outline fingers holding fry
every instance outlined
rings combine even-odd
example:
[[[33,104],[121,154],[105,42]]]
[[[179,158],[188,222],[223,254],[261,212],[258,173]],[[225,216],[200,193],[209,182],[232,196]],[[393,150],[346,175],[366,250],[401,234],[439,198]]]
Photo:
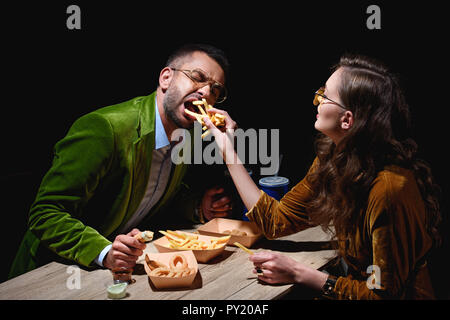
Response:
[[[234,129],[236,124],[229,116],[227,112],[222,110],[213,108],[212,106],[207,103],[206,99],[194,101],[191,103],[199,109],[200,113],[196,113],[189,110],[185,108],[185,112],[196,119],[200,123],[203,125],[202,130],[206,131],[202,135],[202,139],[211,133],[213,127],[217,128],[221,128]]]
[[[236,129],[237,125],[235,121],[230,117],[227,111],[219,109],[213,108],[212,108],[207,112],[211,112],[214,113],[215,118],[219,119],[223,125],[226,129]]]

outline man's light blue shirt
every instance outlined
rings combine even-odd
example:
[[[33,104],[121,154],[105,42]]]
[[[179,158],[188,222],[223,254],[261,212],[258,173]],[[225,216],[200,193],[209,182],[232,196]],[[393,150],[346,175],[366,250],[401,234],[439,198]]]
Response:
[[[161,120],[157,105],[156,98],[155,99],[155,128],[155,149],[159,149],[166,146],[170,144],[170,143]]]

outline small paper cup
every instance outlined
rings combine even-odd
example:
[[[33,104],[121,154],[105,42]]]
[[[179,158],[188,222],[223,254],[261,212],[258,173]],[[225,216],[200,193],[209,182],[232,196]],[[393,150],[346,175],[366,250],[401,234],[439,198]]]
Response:
[[[225,250],[226,244],[224,244],[219,247],[214,249],[201,249],[203,250],[193,249],[191,250],[196,258],[197,262],[205,263],[218,256]],[[164,236],[152,242],[159,252],[183,252],[191,249],[176,249],[170,247],[170,243],[167,238]],[[218,238],[217,237],[191,233],[182,231],[177,231],[185,234],[198,236],[198,239],[206,242],[207,244],[212,239]]]
[[[245,236],[231,235],[231,237],[227,244],[232,246],[234,242],[238,242],[247,247],[250,247],[263,236],[262,232],[259,229],[255,223],[248,221],[229,219],[223,218],[216,218],[203,225],[198,228],[198,232],[203,235],[219,237],[230,235],[223,232],[227,230],[232,231],[233,229],[245,232],[248,234]]]
[[[152,260],[158,261],[165,264],[169,267],[169,263],[173,256],[177,254],[183,254],[186,259],[189,268],[194,268],[195,272],[187,276],[183,277],[174,278],[162,276],[154,276],[150,275],[151,270],[150,269],[145,261],[143,262],[145,270],[150,279],[156,289],[177,288],[187,287],[191,286],[197,274],[198,270],[198,265],[195,257],[192,251],[183,251],[181,252],[153,253],[147,253],[148,257]]]

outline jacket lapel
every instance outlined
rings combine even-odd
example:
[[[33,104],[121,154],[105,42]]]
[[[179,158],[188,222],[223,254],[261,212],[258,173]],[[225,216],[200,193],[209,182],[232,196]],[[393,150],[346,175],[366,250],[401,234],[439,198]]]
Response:
[[[139,124],[137,129],[138,133],[138,137],[133,143],[131,150],[132,182],[131,193],[128,207],[124,218],[120,226],[117,230],[120,230],[136,211],[145,193],[149,177],[153,151],[155,144],[155,132],[154,128],[155,122],[155,93],[154,93],[140,100]]]
[[[140,105],[140,120],[138,128],[139,137],[134,141],[132,151],[132,164],[133,168],[132,185],[130,200],[125,217],[119,227],[116,231],[121,229],[128,221],[137,210],[145,194],[146,189],[149,177],[153,151],[155,144],[155,116],[156,108],[155,101],[156,91],[139,102],[143,105]],[[175,166],[172,173],[167,187],[161,199],[158,201],[144,220],[145,221],[152,217],[163,205],[168,202],[177,190],[186,171],[187,167],[184,163]]]

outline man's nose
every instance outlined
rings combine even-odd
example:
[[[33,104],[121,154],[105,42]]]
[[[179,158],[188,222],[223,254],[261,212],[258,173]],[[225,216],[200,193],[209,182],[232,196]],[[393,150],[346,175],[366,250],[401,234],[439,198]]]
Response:
[[[199,89],[198,87],[197,92],[201,94],[203,98],[204,97],[209,97],[213,98],[213,96],[211,90],[211,84],[209,83],[201,83],[203,84],[199,84]]]

